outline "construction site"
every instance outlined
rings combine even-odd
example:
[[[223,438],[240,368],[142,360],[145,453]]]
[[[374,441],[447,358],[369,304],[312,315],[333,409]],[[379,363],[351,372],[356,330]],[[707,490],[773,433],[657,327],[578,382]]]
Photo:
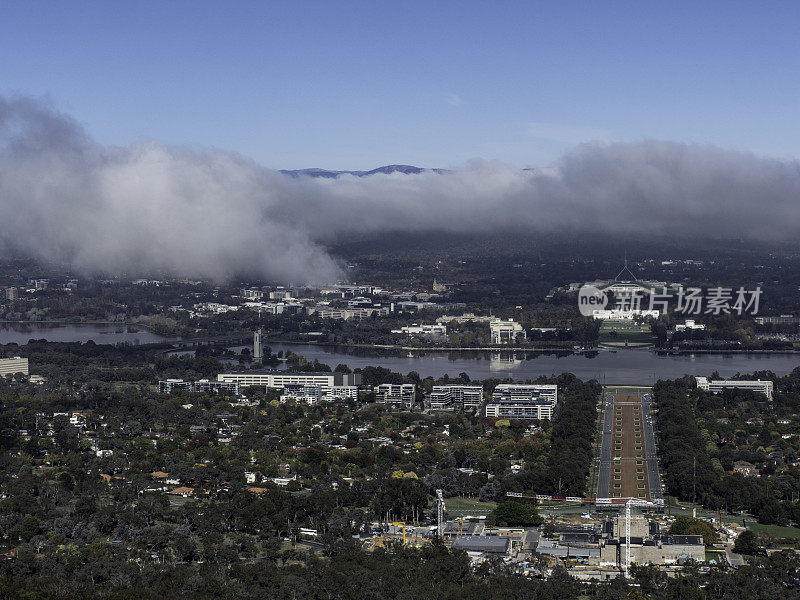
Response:
[[[675,535],[669,531],[675,517],[663,514],[664,502],[654,435],[650,387],[610,387],[604,389],[598,404],[598,446],[595,470],[590,486],[596,493],[590,497],[557,496],[506,492],[507,498],[536,501],[546,521],[542,526],[519,528],[489,528],[481,516],[448,520],[441,489],[436,495],[436,526],[408,528],[402,523],[396,523],[367,543],[369,549],[381,547],[388,543],[401,543],[418,547],[438,538],[455,549],[465,550],[476,563],[492,557],[502,559],[521,573],[544,577],[557,565],[564,565],[572,575],[581,579],[607,580],[621,575],[628,576],[632,564],[652,564],[669,573],[676,573],[686,561],[705,562],[707,550],[701,535]],[[716,523],[715,528],[729,545],[735,534]],[[710,552],[725,552],[721,541],[720,547]]]

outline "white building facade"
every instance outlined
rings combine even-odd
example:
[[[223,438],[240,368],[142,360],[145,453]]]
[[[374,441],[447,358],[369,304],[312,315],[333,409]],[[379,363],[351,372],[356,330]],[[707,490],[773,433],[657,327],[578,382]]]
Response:
[[[740,389],[749,390],[764,394],[768,400],[773,400],[773,382],[768,380],[745,381],[727,380],[709,380],[705,377],[696,377],[696,384],[698,389],[704,390],[716,394],[726,389]]]
[[[527,334],[521,325],[511,319],[505,320],[495,319],[490,322],[491,344],[511,344],[527,340]]]
[[[545,384],[501,384],[496,387],[491,400],[486,404],[485,415],[488,418],[527,419],[552,420],[557,403],[557,385]]]

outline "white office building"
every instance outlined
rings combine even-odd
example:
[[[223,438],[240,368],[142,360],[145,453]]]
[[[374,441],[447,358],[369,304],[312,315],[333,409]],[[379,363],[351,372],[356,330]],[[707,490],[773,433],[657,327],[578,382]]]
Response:
[[[740,389],[749,390],[764,394],[768,400],[773,400],[773,382],[768,380],[745,381],[727,380],[709,380],[705,377],[696,377],[696,384],[698,389],[704,390],[716,394],[726,389]]]
[[[259,300],[263,298],[265,294],[265,291],[255,288],[240,289],[240,297],[241,297],[247,300]]]
[[[385,403],[389,408],[412,408],[416,397],[414,384],[379,384],[375,389],[377,401]]]
[[[447,326],[444,324],[413,324],[409,326],[404,326],[399,329],[392,330],[392,333],[410,335],[417,335],[425,337],[441,337],[447,335]]]
[[[325,318],[343,320],[369,318],[373,316],[386,316],[390,314],[391,310],[391,306],[378,305],[374,305],[369,307],[351,308],[336,308],[321,306],[323,307],[312,307],[308,310],[309,314],[313,314],[320,318]]]
[[[495,319],[490,322],[491,344],[512,344],[518,342],[523,342],[527,340],[527,334],[521,325],[511,319],[505,320]]]
[[[347,386],[357,386],[361,384],[361,374],[355,373],[334,373],[330,372],[310,373],[279,371],[253,371],[237,373],[222,373],[217,376],[218,381],[238,382],[241,387],[254,386],[263,386],[268,388],[281,389],[289,385],[322,386],[328,387]]]
[[[501,384],[496,387],[491,400],[486,404],[485,416],[491,418],[552,420],[557,402],[557,385],[551,384]]]
[[[449,409],[464,410],[472,410],[481,406],[483,401],[483,389],[481,385],[473,385],[454,384],[450,385],[437,385],[433,386],[432,392],[429,397],[430,408],[436,410],[445,410]]]
[[[1,358],[0,360],[0,376],[12,376],[18,373],[20,373],[26,376],[29,375],[29,362],[28,358],[21,358],[23,357]]]

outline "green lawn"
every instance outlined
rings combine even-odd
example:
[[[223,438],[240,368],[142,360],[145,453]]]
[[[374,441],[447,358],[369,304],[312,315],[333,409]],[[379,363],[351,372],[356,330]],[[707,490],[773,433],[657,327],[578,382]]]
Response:
[[[598,343],[603,344],[624,344],[626,340],[631,344],[651,344],[655,342],[655,338],[652,333],[649,326],[641,326],[629,323],[610,322],[608,321],[604,323],[599,332]]]
[[[755,522],[754,520],[748,519],[747,522],[747,527],[757,534],[768,535],[776,538],[793,539],[800,539],[800,528],[787,526],[769,525],[763,525]]]

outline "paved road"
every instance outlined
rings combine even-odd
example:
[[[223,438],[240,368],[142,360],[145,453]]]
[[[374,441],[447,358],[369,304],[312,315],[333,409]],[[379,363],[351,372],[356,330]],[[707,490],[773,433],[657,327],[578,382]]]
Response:
[[[650,499],[654,501],[658,499],[663,499],[663,493],[658,464],[656,445],[654,437],[652,417],[650,406],[651,394],[643,394],[641,402],[642,404],[643,430],[645,442],[645,456],[647,464],[647,468]]]
[[[607,498],[611,496],[610,491],[610,484],[611,454],[612,432],[614,412],[614,395],[608,392],[605,397],[602,437],[600,460],[598,475],[598,483],[596,493],[596,497],[601,498]]]

